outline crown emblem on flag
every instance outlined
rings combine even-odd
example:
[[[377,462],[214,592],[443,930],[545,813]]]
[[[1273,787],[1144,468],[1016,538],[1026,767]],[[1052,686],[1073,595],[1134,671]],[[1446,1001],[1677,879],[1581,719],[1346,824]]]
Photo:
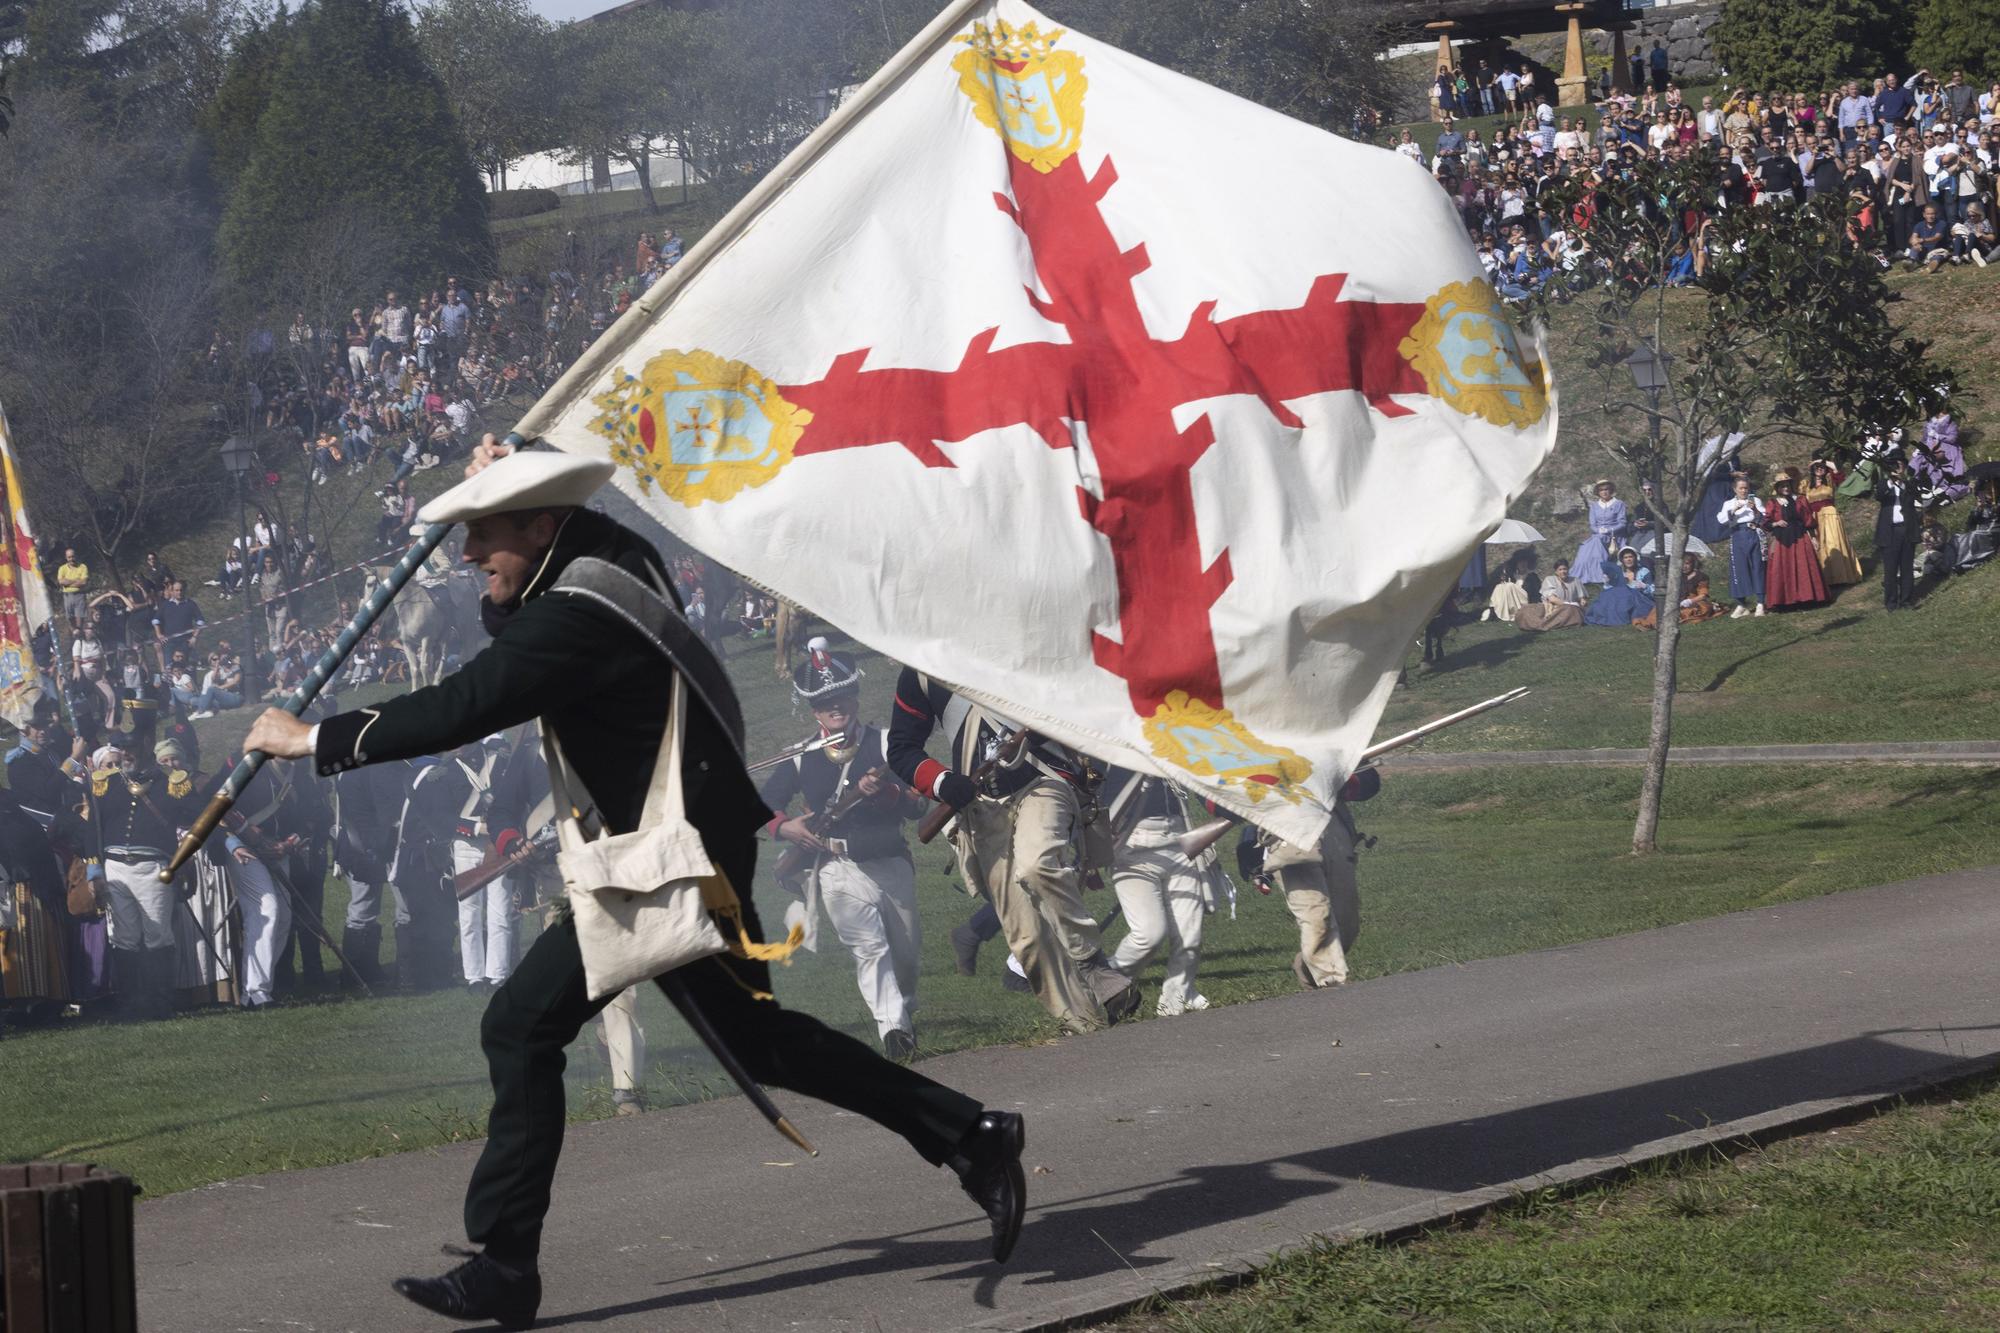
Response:
[[[604,412],[590,426],[611,441],[612,460],[634,472],[643,492],[655,489],[691,508],[705,501],[726,501],[743,490],[767,483],[793,458],[794,448],[813,415],[786,400],[773,382],[747,364],[699,350],[669,350],[652,357],[637,376],[617,370],[614,385],[591,401]]]
[[[993,23],[975,23],[970,33],[955,38],[969,47],[954,58],[952,66],[979,122],[999,132],[1016,158],[1046,175],[1076,153],[1081,139],[1086,82],[1083,59],[1077,52],[1055,48],[1065,30],[1043,31],[1033,22],[1018,26],[999,19]]]
[[[1050,55],[1066,30],[1056,28],[1044,34],[1035,22],[1017,26],[1005,20],[997,20],[991,24],[976,21],[970,33],[956,39],[991,60],[1014,64],[1043,59]]]

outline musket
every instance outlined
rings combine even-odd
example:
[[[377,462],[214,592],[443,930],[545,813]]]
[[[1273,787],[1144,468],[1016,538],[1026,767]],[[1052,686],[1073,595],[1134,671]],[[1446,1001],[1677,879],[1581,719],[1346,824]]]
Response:
[[[461,901],[468,899],[495,880],[545,855],[553,845],[547,838],[529,838],[520,849],[505,856],[495,854],[485,859],[478,865],[453,877],[453,890],[456,898]]]
[[[1433,721],[1374,745],[1363,751],[1358,769],[1370,766],[1383,754],[1413,744],[1438,731],[1525,696],[1531,690],[1524,686]],[[1175,842],[1177,850],[1190,861],[1198,857],[1241,821],[1223,816],[1180,835]]]
[[[976,787],[1002,767],[1008,767],[1017,762],[1026,744],[1028,733],[1024,727],[1009,734],[1000,744],[992,756],[979,766],[970,777]],[[940,802],[920,822],[917,834],[919,843],[929,845],[958,813],[959,808]]]
[[[830,733],[792,745],[777,754],[746,766],[746,772],[753,774],[827,747],[843,738],[841,733]]]
[[[1523,697],[1530,692],[1529,687],[1522,686],[1490,699],[1429,722],[1411,730],[1368,747],[1361,754],[1359,767],[1366,767],[1384,754],[1413,744],[1436,732]]]
[[[858,780],[825,808],[806,817],[806,828],[813,836],[823,838],[863,802],[873,798],[862,792]],[[775,864],[774,875],[781,884],[798,876],[815,856],[815,851],[796,844],[788,844]],[[863,775],[863,780],[874,775],[885,782],[897,782],[886,768],[878,767]]]

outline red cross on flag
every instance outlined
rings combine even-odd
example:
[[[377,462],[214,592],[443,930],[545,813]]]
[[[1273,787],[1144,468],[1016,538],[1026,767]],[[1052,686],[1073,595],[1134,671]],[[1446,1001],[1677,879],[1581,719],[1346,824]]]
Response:
[[[1061,28],[1017,0],[967,0],[948,9],[638,302],[521,427],[564,449],[612,457],[621,486],[695,548],[990,707],[1105,760],[1174,778],[1291,839],[1310,844],[1373,729],[1413,635],[1553,446],[1556,413],[1540,352],[1510,330],[1445,193],[1412,161],[1326,133]]]

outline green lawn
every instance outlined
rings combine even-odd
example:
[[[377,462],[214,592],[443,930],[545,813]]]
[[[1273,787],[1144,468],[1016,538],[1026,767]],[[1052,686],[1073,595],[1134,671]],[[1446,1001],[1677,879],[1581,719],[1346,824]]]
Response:
[[[1337,1330],[1535,1328],[1598,1329],[1990,1329],[2000,1320],[2000,1081],[1988,1078],[1946,1099],[1906,1106],[1852,1126],[1729,1157],[1720,1154],[1575,1195],[1529,1197],[1466,1228],[1433,1232],[1409,1244],[1318,1247],[1283,1260],[1236,1293],[1160,1305],[1105,1327],[1123,1333],[1299,1333]]]
[[[1359,812],[1364,831],[1380,840],[1361,863],[1367,921],[1353,962],[1361,977],[1543,947],[1985,862],[1999,827],[2000,771],[1949,769],[1729,769],[1677,773],[1668,802],[1665,851],[1642,865],[1626,854],[1638,775],[1605,770],[1475,771],[1401,776]],[[292,1005],[258,1014],[214,1011],[149,1025],[66,1024],[54,1030],[10,1033],[0,1051],[0,1160],[61,1156],[126,1169],[154,1195],[239,1175],[427,1147],[480,1134],[486,1093],[475,1039],[480,1003],[467,994]],[[927,1052],[1052,1038],[1052,1026],[1032,1001],[999,988],[990,950],[981,977],[961,978],[951,968],[946,933],[970,908],[945,875],[941,851],[919,852],[921,906],[926,930],[919,1036]],[[1245,891],[1236,912],[1210,918],[1200,990],[1218,1004],[1285,993],[1296,933],[1280,902]],[[848,961],[833,943],[778,975],[780,998],[872,1039]],[[641,1004],[656,1062],[651,1090],[661,1102],[705,1095],[719,1084],[655,993]],[[609,1113],[607,1065],[588,1034],[571,1052],[572,1115],[591,1119]],[[780,909],[768,885],[758,888],[767,915]],[[327,916],[337,921],[341,892],[333,890]]]

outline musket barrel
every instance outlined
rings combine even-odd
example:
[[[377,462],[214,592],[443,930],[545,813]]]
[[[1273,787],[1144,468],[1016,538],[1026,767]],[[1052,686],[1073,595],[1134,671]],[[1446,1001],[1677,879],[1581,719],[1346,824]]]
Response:
[[[1530,692],[1529,687],[1522,686],[1490,699],[1453,713],[1371,746],[1362,752],[1361,762],[1365,763],[1393,750],[1412,744],[1433,733],[1482,713],[1519,699]]]

